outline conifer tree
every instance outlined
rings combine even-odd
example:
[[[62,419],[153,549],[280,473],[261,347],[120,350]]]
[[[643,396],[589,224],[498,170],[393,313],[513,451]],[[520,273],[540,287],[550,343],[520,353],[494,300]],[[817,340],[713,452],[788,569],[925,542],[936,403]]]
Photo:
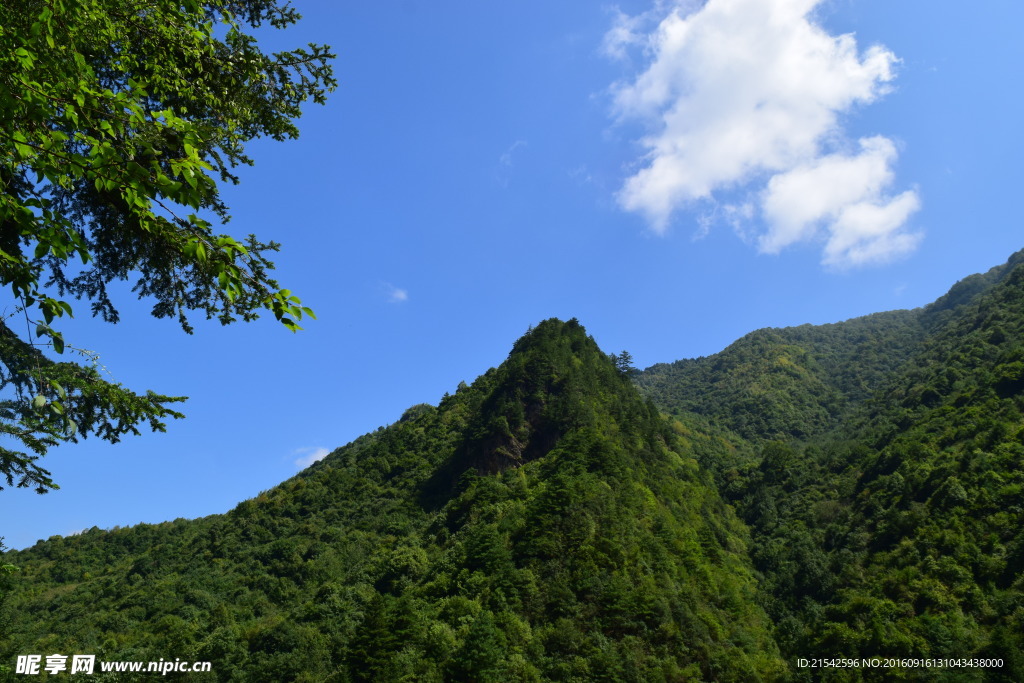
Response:
[[[635,372],[636,369],[633,365],[633,360],[631,355],[628,351],[624,350],[619,354],[612,357],[616,367],[622,374],[629,375]]]

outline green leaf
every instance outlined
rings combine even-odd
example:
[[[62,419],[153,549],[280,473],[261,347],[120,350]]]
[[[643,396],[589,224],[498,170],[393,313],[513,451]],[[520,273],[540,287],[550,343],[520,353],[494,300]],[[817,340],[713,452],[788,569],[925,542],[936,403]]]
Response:
[[[294,137],[299,106],[333,87],[328,55],[284,66],[294,53],[263,54],[246,26],[254,30],[285,1],[271,0],[263,10],[238,14],[227,28],[217,30],[210,19],[222,16],[226,7],[197,0],[134,3],[115,0],[0,0],[0,136],[7,138],[6,169],[38,187],[0,193],[0,216],[20,249],[0,250],[0,270],[13,306],[32,310],[37,319],[26,328],[8,321],[10,339],[0,347],[0,373],[10,388],[43,385],[48,396],[71,395],[83,400],[65,403],[67,428],[63,437],[44,421],[26,424],[0,414],[0,430],[37,455],[78,429],[115,441],[144,421],[161,430],[161,418],[180,416],[163,405],[172,398],[139,396],[90,372],[94,366],[36,351],[43,346],[64,355],[65,339],[50,326],[57,317],[73,315],[70,304],[39,294],[42,282],[63,282],[69,294],[85,300],[112,320],[118,317],[103,289],[130,271],[158,317],[177,317],[188,332],[187,313],[194,311],[226,321],[255,318],[265,307],[292,321],[286,308],[263,303],[264,294],[280,288],[266,273],[274,266],[264,255],[278,247],[251,239],[249,249],[227,236],[216,236],[210,222],[193,216],[187,225],[177,218],[179,206],[229,219],[219,191],[232,166],[251,163],[242,151],[254,139]],[[47,472],[30,464],[35,458],[5,447],[0,448],[0,480],[55,488]],[[269,23],[277,28],[293,22],[292,9]],[[60,203],[44,199],[48,183],[62,196]],[[245,57],[235,64],[218,56],[236,54]],[[85,267],[67,263],[77,254]],[[204,243],[189,244],[198,235]]]
[[[49,383],[54,389],[62,400],[66,400],[67,396],[67,392],[62,385],[54,380],[49,380]]]

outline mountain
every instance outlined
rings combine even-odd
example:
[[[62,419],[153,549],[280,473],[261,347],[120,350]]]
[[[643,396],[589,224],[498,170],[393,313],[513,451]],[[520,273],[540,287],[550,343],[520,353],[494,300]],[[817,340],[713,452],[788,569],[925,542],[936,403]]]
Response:
[[[638,378],[638,384],[668,412],[695,411],[746,436],[753,452],[740,461],[712,460],[722,491],[750,526],[752,555],[780,648],[791,659],[813,651],[839,657],[998,658],[1005,664],[999,670],[944,672],[949,680],[1024,680],[1024,403],[1024,252],[1017,252],[1006,264],[958,283],[948,294],[923,309],[876,315],[828,326],[768,330],[752,334],[713,357],[651,368]],[[942,671],[916,675],[941,678]]]
[[[394,424],[355,440],[293,478],[222,515],[54,538],[3,558],[20,570],[3,578],[10,590],[0,616],[0,663],[29,652],[96,653],[101,660],[209,660],[215,670],[196,680],[752,681],[761,680],[1024,681],[1024,251],[1007,263],[959,282],[944,297],[921,309],[876,314],[836,324],[753,331],[716,355],[633,371],[603,353],[576,321],[546,320],[517,341],[505,362],[432,405],[413,406]],[[800,667],[800,657],[917,659],[925,664],[829,669]]]
[[[858,403],[871,396],[880,384],[903,363],[928,333],[917,311],[896,311],[871,315],[835,324],[759,330],[748,334],[716,355],[655,365],[638,374],[637,383],[643,393],[672,415],[695,413],[750,440],[804,439],[830,430]]]
[[[213,680],[749,680],[777,678],[786,668],[770,634],[747,551],[746,530],[671,425],[645,400],[576,321],[547,320],[518,340],[506,361],[438,404],[412,407],[397,423],[339,449],[297,477],[224,515],[51,539],[6,557],[21,568],[9,607],[13,618],[3,661],[23,652],[95,652],[104,660],[155,660],[169,656],[214,662]]]
[[[937,301],[921,309],[878,313],[834,324],[762,329],[750,333],[713,356],[656,364],[637,374],[636,382],[642,393],[668,413],[679,417],[694,413],[751,441],[808,439],[834,430],[901,373],[906,363],[926,345],[980,305],[1002,307],[986,298],[992,290],[1003,286],[1024,260],[1024,250],[1013,254],[1006,263],[960,281]],[[932,357],[928,362],[941,365],[943,358]]]

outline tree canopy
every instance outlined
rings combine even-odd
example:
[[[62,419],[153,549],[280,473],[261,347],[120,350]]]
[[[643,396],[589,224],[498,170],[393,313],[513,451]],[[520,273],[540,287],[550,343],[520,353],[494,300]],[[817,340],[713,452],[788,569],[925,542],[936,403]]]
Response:
[[[167,418],[182,416],[168,405],[182,398],[130,390],[99,375],[95,358],[84,352],[68,361],[74,347],[56,326],[60,318],[72,315],[71,298],[89,301],[91,313],[113,323],[120,317],[107,288],[114,280],[134,281],[133,292],[153,302],[152,315],[173,318],[191,334],[190,312],[227,323],[252,320],[266,310],[290,330],[299,329],[298,320],[313,313],[267,273],[274,267],[266,255],[279,247],[250,235],[244,241],[218,231],[230,216],[218,188],[239,181],[232,169],[253,163],[245,144],[259,136],[280,140],[297,137],[301,104],[311,100],[320,104],[335,86],[328,47],[320,45],[269,54],[262,52],[250,30],[265,24],[281,30],[299,20],[298,12],[278,0],[25,0],[0,5],[0,285],[12,298],[0,317],[0,432],[10,440],[0,446],[0,471],[9,486],[32,486],[41,493],[57,486],[36,460],[52,445],[92,434],[113,442],[144,424],[161,431]]]

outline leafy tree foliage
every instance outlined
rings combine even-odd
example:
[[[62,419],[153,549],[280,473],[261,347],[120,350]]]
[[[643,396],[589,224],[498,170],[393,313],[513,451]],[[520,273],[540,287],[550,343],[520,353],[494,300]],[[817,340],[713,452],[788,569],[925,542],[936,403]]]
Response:
[[[0,431],[27,450],[0,449],[0,471],[9,485],[32,486],[41,492],[57,486],[35,460],[57,442],[91,434],[113,441],[144,423],[162,430],[164,418],[181,416],[167,405],[179,399],[152,393],[138,394],[100,377],[93,358],[56,362],[43,352],[65,353],[66,342],[55,322],[73,311],[68,298],[88,299],[92,313],[114,323],[119,315],[107,289],[112,281],[134,279],[134,292],[154,300],[153,315],[174,318],[190,333],[189,310],[226,323],[252,319],[264,308],[291,330],[309,310],[270,277],[266,252],[278,249],[251,236],[244,243],[217,231],[213,223],[228,220],[228,208],[219,196],[219,183],[238,181],[232,170],[240,164],[251,164],[244,143],[261,136],[282,139],[296,136],[300,105],[309,99],[319,103],[334,85],[327,48],[318,46],[265,55],[246,31],[266,23],[282,29],[300,17],[287,3],[269,0],[21,0],[0,4],[0,284],[13,299],[0,328]]]

